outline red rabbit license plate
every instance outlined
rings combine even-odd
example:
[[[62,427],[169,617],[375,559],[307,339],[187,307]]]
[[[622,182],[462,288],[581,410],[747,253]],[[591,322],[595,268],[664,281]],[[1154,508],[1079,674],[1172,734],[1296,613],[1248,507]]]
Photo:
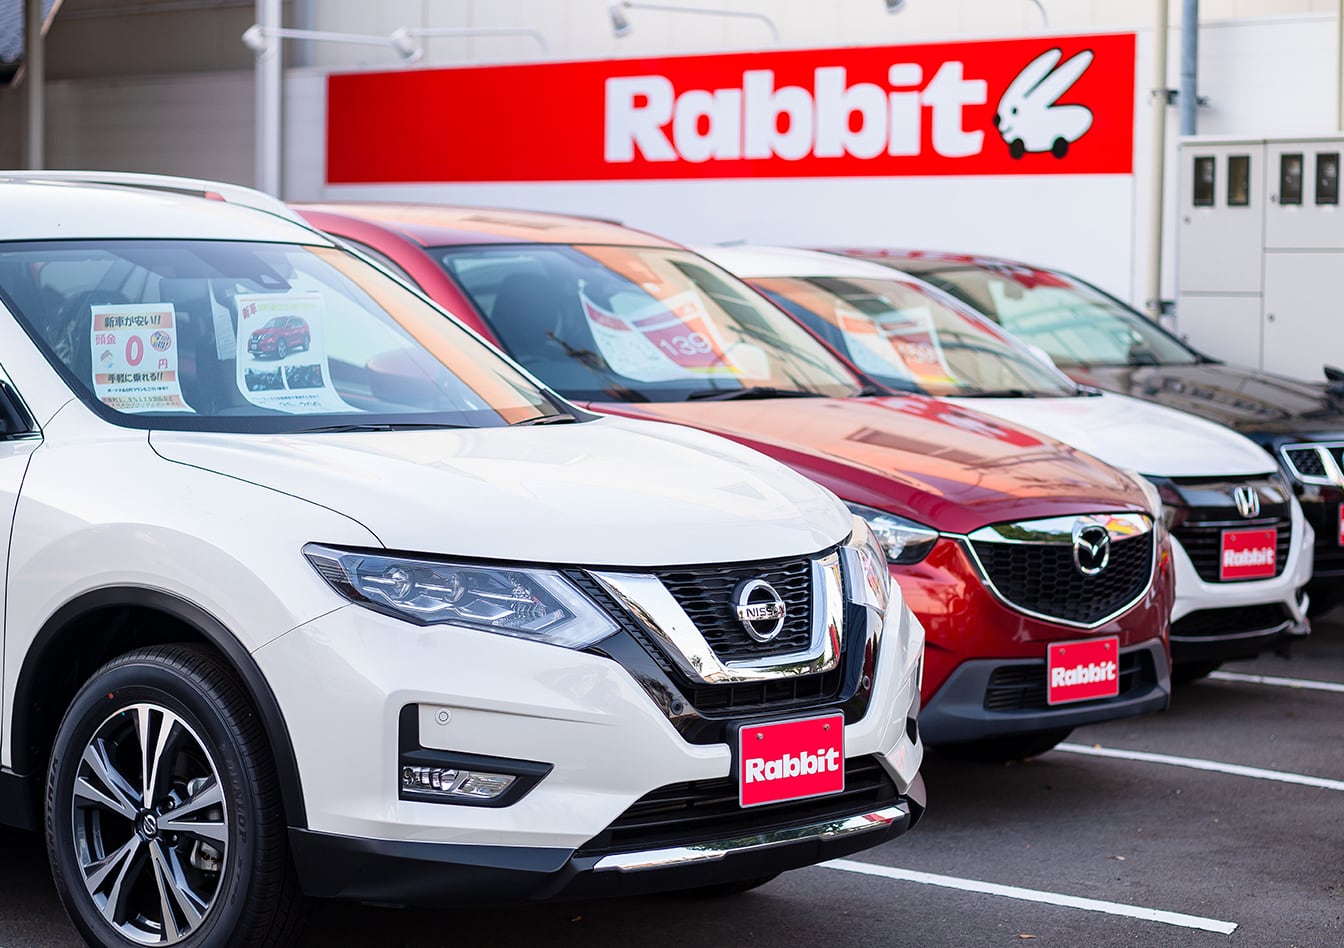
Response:
[[[1047,656],[1047,700],[1050,705],[1100,698],[1114,697],[1119,694],[1118,637],[1114,637],[1058,643],[1049,646]]]
[[[844,790],[845,763],[844,750],[844,716],[840,713],[809,719],[743,726],[739,729],[738,758],[739,801],[741,806],[746,807],[835,793]]]
[[[1276,553],[1277,529],[1272,527],[1262,529],[1224,530],[1221,537],[1220,564],[1220,579],[1224,581],[1273,577],[1277,572]]]

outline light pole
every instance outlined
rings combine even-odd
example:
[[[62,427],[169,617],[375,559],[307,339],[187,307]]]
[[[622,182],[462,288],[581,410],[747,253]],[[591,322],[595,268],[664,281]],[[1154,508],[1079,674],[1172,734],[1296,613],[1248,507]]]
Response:
[[[255,187],[274,196],[280,196],[281,182],[283,66],[280,39],[294,39],[362,45],[386,46],[394,50],[404,62],[415,62],[422,56],[422,50],[412,40],[408,30],[399,29],[386,36],[281,28],[280,23],[280,0],[257,0],[258,20],[243,33],[242,40],[256,55],[256,81],[255,124],[256,128]]]

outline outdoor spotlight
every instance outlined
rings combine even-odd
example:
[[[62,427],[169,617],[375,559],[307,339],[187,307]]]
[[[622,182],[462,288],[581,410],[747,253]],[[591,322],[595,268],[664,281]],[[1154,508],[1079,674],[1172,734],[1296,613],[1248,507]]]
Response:
[[[608,7],[614,36],[620,38],[629,34],[631,30],[631,25],[629,20],[622,9],[620,3],[612,3]]]

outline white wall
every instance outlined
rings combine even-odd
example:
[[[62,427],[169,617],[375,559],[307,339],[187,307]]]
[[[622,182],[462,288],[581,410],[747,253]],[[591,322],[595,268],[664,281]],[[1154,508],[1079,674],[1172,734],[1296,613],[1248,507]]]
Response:
[[[531,27],[543,33],[551,48],[550,59],[656,56],[677,53],[768,48],[772,42],[764,24],[749,19],[628,10],[632,30],[625,38],[614,38],[607,12],[609,0],[342,0],[316,0],[317,29],[386,34],[399,27]],[[1033,0],[909,0],[901,14],[888,15],[882,0],[670,0],[673,5],[717,7],[767,15],[777,25],[783,48],[892,44],[952,39],[1017,37],[1047,32]],[[1042,0],[1052,33],[1151,29],[1156,0]],[[441,65],[471,61],[525,61],[541,58],[534,42],[518,38],[494,37],[467,39],[435,39],[426,44],[426,63]],[[1336,13],[1339,0],[1201,0],[1202,23],[1241,18]],[[318,66],[350,68],[396,64],[387,51],[324,44],[314,50]],[[1168,0],[1172,25],[1180,23],[1181,2]]]
[[[1132,178],[834,179],[790,182],[719,181],[604,184],[443,186],[416,188],[328,188],[325,184],[325,73],[332,69],[403,68],[387,48],[316,44],[314,69],[288,70],[285,107],[284,196],[294,199],[374,196],[507,204],[604,214],[688,240],[772,240],[785,242],[914,244],[997,253],[1066,266],[1141,305],[1146,278],[1150,31],[1153,3],[1148,0],[1044,0],[1053,32],[1136,29],[1139,37],[1135,95],[1135,172]],[[151,170],[253,182],[252,80],[250,71],[52,82],[48,93],[51,166]],[[606,0],[322,0],[314,3],[315,28],[387,34],[398,26],[536,27],[552,45],[547,57],[530,40],[515,38],[428,40],[425,65],[644,56],[767,48],[768,33],[759,22],[631,10],[632,33],[620,41],[611,35]],[[1202,0],[1201,89],[1211,106],[1199,112],[1202,134],[1308,134],[1335,130],[1335,0]],[[768,13],[780,27],[784,47],[817,47],[1041,34],[1041,16],[1029,0],[909,0],[905,12],[889,17],[880,0],[720,0],[723,6]],[[1168,114],[1168,233],[1165,243],[1164,296],[1175,293],[1176,115]],[[0,132],[21,128],[20,90],[0,91]],[[1179,82],[1179,30],[1173,26],[1169,42],[1169,85]],[[0,134],[0,165],[20,160],[13,134]],[[173,36],[145,37],[146,51]],[[1170,0],[1174,19],[1181,5]]]

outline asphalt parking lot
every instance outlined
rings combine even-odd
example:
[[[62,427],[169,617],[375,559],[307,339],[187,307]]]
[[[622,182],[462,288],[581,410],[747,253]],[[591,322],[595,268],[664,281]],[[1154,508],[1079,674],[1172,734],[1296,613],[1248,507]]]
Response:
[[[839,862],[792,872],[750,894],[715,901],[663,898],[445,913],[324,904],[315,914],[304,945],[425,947],[464,943],[612,946],[781,945],[964,946],[1021,944],[1067,946],[1327,946],[1344,941],[1344,612],[1337,609],[1288,660],[1273,655],[1230,665],[1207,680],[1182,688],[1166,714],[1078,730],[1061,749],[1016,765],[982,765],[932,758],[924,766],[931,809],[919,828],[899,840]],[[39,837],[0,829],[0,948],[54,948],[79,944],[54,895]]]

